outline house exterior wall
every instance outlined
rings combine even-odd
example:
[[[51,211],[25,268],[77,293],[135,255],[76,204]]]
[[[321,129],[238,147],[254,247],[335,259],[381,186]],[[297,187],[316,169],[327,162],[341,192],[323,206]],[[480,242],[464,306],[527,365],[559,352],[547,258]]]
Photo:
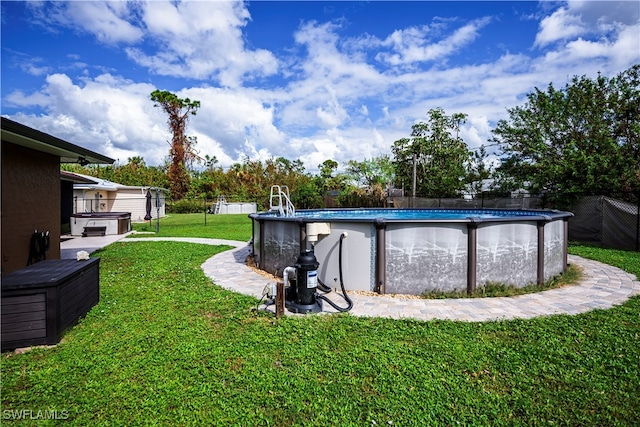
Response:
[[[76,213],[89,212],[127,212],[131,213],[131,222],[143,222],[146,214],[146,193],[147,189],[144,187],[123,187],[116,191],[80,190],[74,190],[75,205],[77,206]],[[164,192],[159,192],[160,205],[159,216],[164,217],[166,213],[165,196]],[[156,201],[156,195],[154,190],[152,190],[152,204],[151,215],[154,220],[157,216]],[[99,203],[95,204],[95,195],[99,193]]]
[[[117,212],[131,212],[131,222],[139,222],[143,221],[146,214],[146,188],[121,188],[114,194],[115,196],[112,211]],[[158,212],[156,206],[156,192],[152,190],[150,195],[152,195],[151,202],[152,207],[151,212],[151,217],[155,220]],[[165,217],[165,197],[162,191],[159,194],[160,208],[159,213],[160,217]]]
[[[105,212],[116,212],[113,208],[115,192],[102,190],[73,190],[74,198],[74,213]]]
[[[1,154],[1,175],[2,181],[1,204],[1,268],[3,274],[23,268],[27,265],[31,237],[35,230],[50,232],[50,247],[46,254],[46,259],[60,259],[61,204],[60,161],[58,157],[2,141]]]

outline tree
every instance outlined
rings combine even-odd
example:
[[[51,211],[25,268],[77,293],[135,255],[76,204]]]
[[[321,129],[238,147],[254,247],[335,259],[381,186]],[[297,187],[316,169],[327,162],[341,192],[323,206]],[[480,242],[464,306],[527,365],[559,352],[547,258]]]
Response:
[[[459,112],[448,117],[442,108],[428,110],[428,122],[418,122],[412,126],[411,138],[403,138],[394,142],[392,148],[396,184],[406,188],[412,188],[415,168],[416,182],[416,194],[425,197],[456,197],[464,190],[465,184],[466,167],[470,159],[470,153],[467,146],[459,135],[460,126],[466,121],[466,115]]]
[[[319,171],[319,175],[314,177],[316,187],[321,194],[326,196],[329,191],[340,191],[344,189],[347,184],[347,178],[345,174],[337,172],[339,163],[331,159],[327,159],[322,163],[318,165]]]
[[[75,164],[62,164],[61,169],[76,173],[83,174],[129,186],[147,186],[165,188],[167,187],[167,183],[165,171],[158,167],[152,166],[147,166],[144,159],[139,156],[129,157],[126,165],[119,164],[103,166],[99,165],[92,165],[82,166]]]
[[[339,163],[331,159],[326,159],[322,164],[318,165],[320,172],[320,177],[325,180],[328,180],[332,178],[334,173],[337,169],[339,165]]]
[[[204,166],[205,166],[207,170],[212,171],[219,162],[216,156],[210,156],[206,154],[203,160]]]
[[[508,110],[509,119],[499,121],[493,132],[493,141],[499,143],[503,152],[502,164],[498,169],[498,178],[504,190],[523,188],[533,193],[557,194],[561,198],[566,198],[568,194],[596,195],[603,194],[625,198],[639,190],[640,172],[639,139],[640,105],[639,66],[634,66],[611,80],[599,74],[596,79],[576,76],[559,91],[550,84],[545,91],[537,88],[527,96],[526,104]]]
[[[492,177],[494,170],[494,168],[492,164],[488,162],[488,154],[484,145],[482,145],[476,150],[474,150],[467,167],[467,174],[465,179],[467,186],[467,191],[474,194],[480,194],[488,190],[483,183]]]
[[[393,179],[393,166],[388,156],[383,155],[379,157],[370,159],[365,159],[361,162],[353,160],[347,162],[346,174],[350,178],[358,185],[363,185],[370,188],[376,185],[384,187]]]
[[[168,170],[168,177],[170,184],[172,198],[179,200],[189,191],[190,183],[190,179],[188,168],[195,157],[193,147],[197,141],[195,137],[190,137],[186,135],[186,127],[190,116],[195,115],[197,110],[200,106],[200,102],[189,98],[181,99],[171,92],[155,90],[150,95],[155,107],[160,107],[168,114],[168,125],[173,135],[170,145],[170,164]]]

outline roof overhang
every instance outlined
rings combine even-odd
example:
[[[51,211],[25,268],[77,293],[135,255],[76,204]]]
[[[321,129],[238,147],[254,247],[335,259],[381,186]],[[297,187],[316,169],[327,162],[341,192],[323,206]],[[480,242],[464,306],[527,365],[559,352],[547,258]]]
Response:
[[[79,183],[81,184],[74,184],[74,190],[78,190],[101,191],[118,191],[120,188],[114,185],[109,185],[101,183],[97,183],[89,184]]]
[[[113,164],[115,160],[100,154],[73,144],[6,118],[2,116],[1,121],[1,140],[35,150],[60,157],[60,163],[101,164]]]
[[[61,180],[66,181],[72,182],[75,184],[93,184],[97,182],[94,180],[89,179],[83,176],[70,172],[61,170],[60,172],[61,176]]]

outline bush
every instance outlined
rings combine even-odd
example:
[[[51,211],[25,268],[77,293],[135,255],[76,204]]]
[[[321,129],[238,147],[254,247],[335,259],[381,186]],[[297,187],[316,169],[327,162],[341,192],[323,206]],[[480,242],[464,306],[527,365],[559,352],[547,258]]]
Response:
[[[203,212],[205,208],[204,204],[205,202],[201,199],[189,199],[185,198],[180,200],[168,202],[166,207],[167,213],[198,213]]]

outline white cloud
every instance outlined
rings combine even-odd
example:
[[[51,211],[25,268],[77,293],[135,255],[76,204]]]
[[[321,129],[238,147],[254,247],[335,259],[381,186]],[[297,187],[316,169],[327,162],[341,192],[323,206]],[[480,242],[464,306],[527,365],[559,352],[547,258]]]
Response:
[[[141,47],[131,47],[126,50],[129,57],[135,62],[148,68],[156,74],[205,80],[211,78],[218,79],[223,86],[237,87],[244,78],[271,75],[277,71],[278,63],[275,57],[266,50],[251,50],[246,48],[242,34],[242,29],[251,17],[243,3],[226,1],[202,2],[183,2],[179,3],[160,1],[143,3],[143,20],[149,35],[157,50],[149,53]]]
[[[22,91],[18,90],[11,93],[5,97],[5,101],[11,106],[16,106],[25,108],[32,107],[48,107],[50,100],[45,94],[39,92],[35,92],[31,94],[27,95]]]
[[[499,59],[467,64],[456,59],[456,54],[473,45],[494,17],[482,18],[454,26],[459,20],[435,20],[427,26],[402,28],[378,37],[367,34],[345,35],[346,22],[302,22],[293,35],[296,56],[249,48],[242,32],[251,18],[246,4],[235,2],[153,2],[141,4],[55,5],[50,21],[87,30],[106,43],[120,43],[130,57],[132,66],[143,65],[153,74],[196,79],[179,81],[176,95],[202,101],[200,110],[191,119],[186,133],[197,137],[200,155],[216,156],[224,168],[245,158],[280,157],[302,160],[310,171],[329,158],[341,163],[388,154],[393,141],[410,135],[412,123],[425,118],[429,108],[443,107],[447,114],[461,112],[470,115],[460,134],[471,148],[487,143],[496,121],[507,116],[506,110],[521,104],[534,87],[561,86],[573,75],[595,76],[599,70],[610,76],[640,61],[638,17],[629,20],[630,9],[613,1],[610,11],[599,2],[567,3],[550,11],[540,21],[539,34],[527,45],[536,49],[505,53]],[[19,121],[124,162],[129,156],[143,156],[148,164],[161,164],[168,153],[170,135],[164,113],[149,100],[149,95],[158,85],[125,79],[115,69],[95,75],[96,65],[79,63],[80,56],[73,58],[82,69],[74,77],[68,69],[47,76],[40,90],[16,90],[3,96],[4,105],[39,107],[43,114],[15,115]],[[279,87],[252,88],[252,78],[275,75],[280,79]],[[49,66],[32,60],[33,75]],[[121,27],[124,33],[106,35],[107,30]],[[81,16],[89,17],[86,24],[77,23]],[[439,62],[433,67],[424,67],[428,61]],[[97,17],[98,10],[105,14],[102,20]],[[142,37],[130,28],[142,30]]]
[[[393,65],[400,65],[439,60],[445,58],[471,43],[479,36],[479,30],[491,22],[491,18],[485,17],[473,21],[457,29],[439,41],[431,42],[431,37],[432,28],[425,26],[419,28],[414,27],[403,30],[396,30],[381,43],[382,46],[388,46],[392,47],[392,52],[380,52],[375,58]]]
[[[24,73],[31,76],[44,76],[52,71],[52,67],[47,63],[46,59],[40,56],[30,56],[22,52],[19,52],[7,47],[2,46],[3,51],[2,58],[4,65],[9,64],[9,67],[19,69]]]
[[[569,1],[563,6],[541,20],[540,28],[533,46],[542,47],[560,41],[569,41],[580,37],[585,38],[591,36],[597,39],[603,38],[607,39],[615,38],[628,27],[638,27],[638,21],[640,17],[640,8],[635,1],[597,1],[581,0],[579,1]],[[636,40],[638,39],[638,32],[635,32]]]
[[[128,20],[135,20],[135,14],[128,6],[127,2],[117,1],[109,2],[87,1],[71,1],[67,2],[29,3],[40,23],[46,26],[55,25],[60,25],[77,29],[93,34],[99,41],[110,44],[121,43],[134,43],[140,40],[143,35],[142,30]]]
[[[38,22],[52,31],[58,25],[89,33],[102,43],[111,44],[125,44],[124,50],[132,61],[149,69],[151,73],[167,76],[206,80],[214,79],[224,86],[237,87],[244,80],[274,74],[278,69],[278,62],[271,52],[261,49],[251,50],[245,46],[242,29],[251,18],[244,3],[239,1],[191,1],[177,2],[152,0],[138,3],[119,1],[108,2],[86,1],[51,2],[45,4],[35,3],[30,6]]]
[[[487,116],[469,116],[466,123],[460,128],[460,136],[466,143],[470,149],[475,149],[488,144],[487,142],[491,135],[491,127]]]
[[[331,87],[327,88],[330,98],[328,102],[323,106],[318,106],[316,109],[316,113],[318,118],[323,125],[330,128],[334,128],[340,126],[348,117],[348,115],[344,108],[341,106],[336,93]]]
[[[142,155],[149,164],[160,164],[168,152],[163,126],[165,121],[159,113],[154,111],[149,95],[154,88],[150,85],[137,83],[109,75],[102,75],[92,80],[88,79],[81,84],[74,83],[68,76],[61,74],[54,74],[47,77],[45,86],[42,91],[31,95],[29,99],[36,100],[47,109],[47,115],[28,119],[28,123],[37,123],[37,128],[74,143],[122,161],[131,156]]]
[[[536,37],[534,45],[542,47],[559,40],[564,40],[579,36],[587,32],[587,30],[579,15],[574,14],[570,12],[565,8],[560,8],[551,15],[544,18],[540,24],[540,30]]]
[[[640,15],[640,8],[637,2],[632,0],[612,1],[574,0],[568,0],[565,7],[572,13],[579,14],[588,25],[596,25],[598,31],[606,31],[609,26],[614,23],[619,23],[625,25],[636,25]]]
[[[193,88],[178,92],[177,96],[183,98],[187,97],[201,101],[201,106],[196,115],[191,118],[186,133],[195,135],[199,138],[196,147],[201,156],[208,155],[218,157],[221,166],[229,166],[235,162],[241,161],[244,156],[251,157],[255,155],[289,157],[290,150],[287,145],[287,136],[274,125],[273,107],[267,105],[269,99],[261,100],[266,94],[250,90],[235,90],[220,88]]]
[[[42,59],[38,58],[32,58],[32,59],[20,63],[20,68],[26,73],[30,75],[37,76],[41,76],[45,75],[51,71],[51,67],[47,65],[39,65]]]
[[[600,37],[594,37],[589,39],[580,37],[562,44],[555,49],[548,51],[533,62],[534,70],[547,75],[547,81],[559,85],[564,84],[566,80],[574,75],[594,75],[599,71],[606,75],[613,75],[640,62],[640,21],[634,25],[627,26],[616,23],[615,31],[610,31]]]
[[[335,23],[324,23],[310,22],[302,25],[294,35],[296,43],[306,49],[306,55],[297,60],[292,68],[300,71],[286,88],[286,92],[280,98],[282,109],[277,116],[284,126],[296,127],[301,123],[314,127],[330,128],[342,125],[349,119],[352,113],[352,102],[372,92],[379,92],[381,86],[385,86],[384,77],[374,66],[363,61],[362,57],[356,53],[342,51],[338,33],[340,26]]]

